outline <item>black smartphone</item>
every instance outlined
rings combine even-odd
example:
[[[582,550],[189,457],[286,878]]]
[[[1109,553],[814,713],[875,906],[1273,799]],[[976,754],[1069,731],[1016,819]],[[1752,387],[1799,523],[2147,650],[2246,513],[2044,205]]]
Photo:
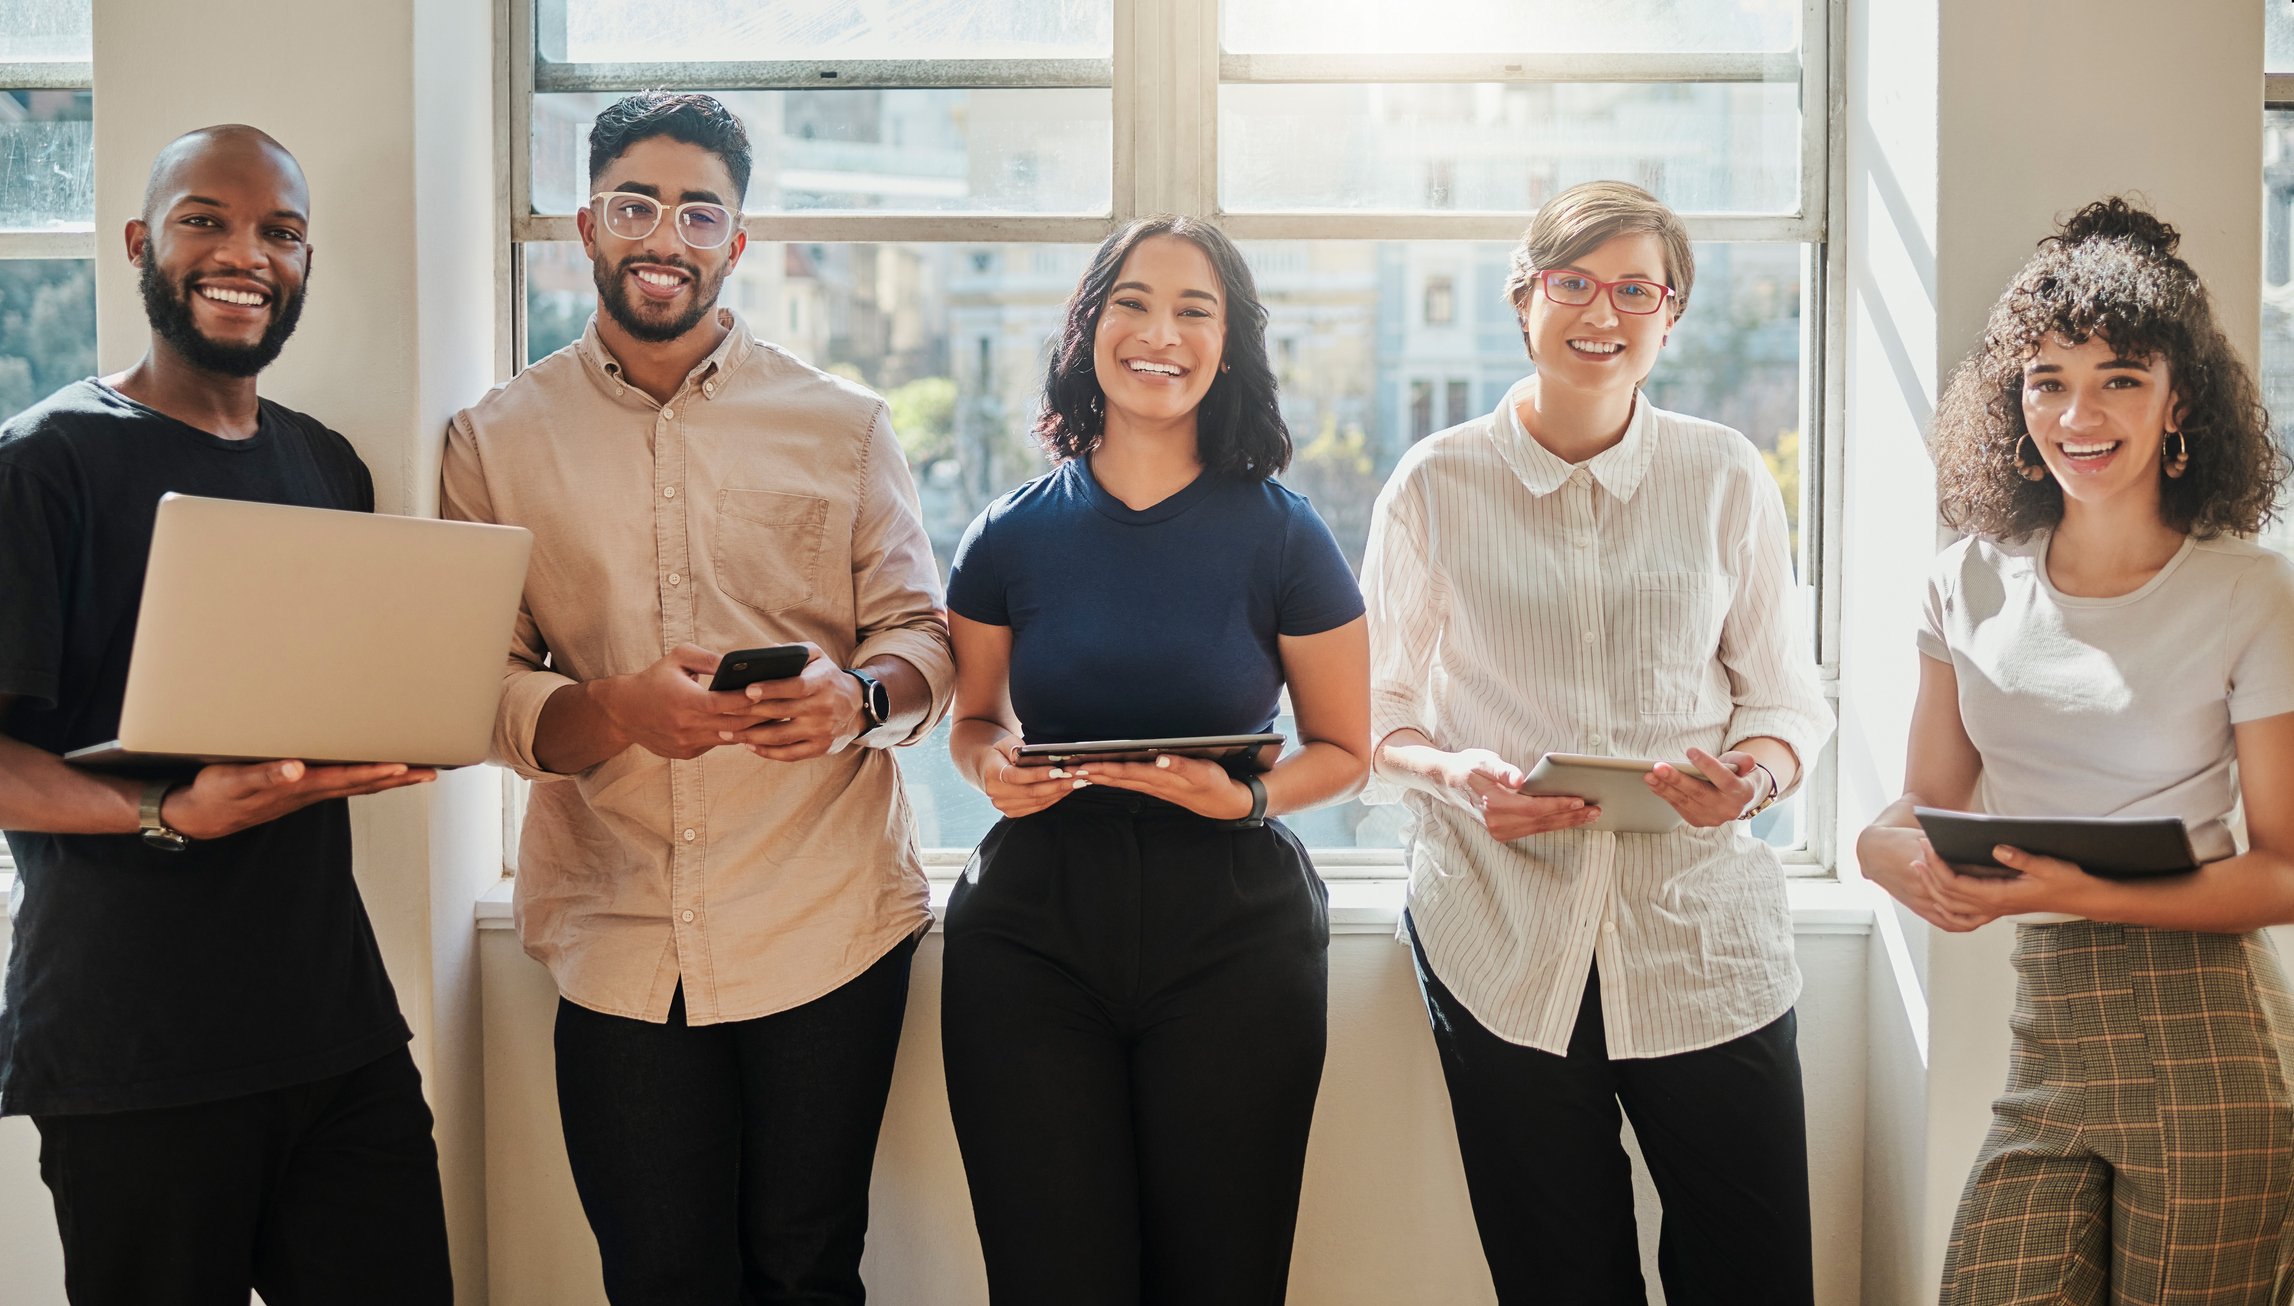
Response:
[[[809,658],[809,651],[804,645],[780,645],[739,650],[724,655],[708,688],[712,692],[739,691],[756,682],[789,678],[801,673]]]

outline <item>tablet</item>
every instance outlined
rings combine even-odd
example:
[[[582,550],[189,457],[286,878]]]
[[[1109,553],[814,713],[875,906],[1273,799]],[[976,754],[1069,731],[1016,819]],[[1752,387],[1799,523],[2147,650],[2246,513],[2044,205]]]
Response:
[[[2012,817],[1915,807],[1915,815],[1937,854],[1953,865],[2012,874],[1993,857],[1992,848],[2001,844],[2071,862],[2093,875],[2119,880],[2186,873],[2196,869],[2197,861],[2184,820],[2172,817],[2040,818]]]
[[[1091,761],[1148,761],[1165,754],[1202,758],[1255,771],[1265,771],[1272,766],[1286,737],[1279,732],[1253,734],[1107,740],[1022,745],[1015,751],[1019,764],[1030,766],[1060,766]]]
[[[1541,796],[1575,796],[1603,809],[1600,817],[1589,825],[1577,828],[1639,834],[1666,833],[1684,824],[1679,812],[1646,785],[1644,778],[1658,763],[1654,760],[1547,752],[1532,769],[1519,792]],[[1676,768],[1701,779],[1696,767],[1684,761],[1672,763]]]

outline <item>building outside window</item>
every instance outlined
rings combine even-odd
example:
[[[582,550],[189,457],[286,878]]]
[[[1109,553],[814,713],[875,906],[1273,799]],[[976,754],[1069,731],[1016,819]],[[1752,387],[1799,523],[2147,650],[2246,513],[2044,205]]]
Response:
[[[521,365],[573,340],[595,301],[571,214],[586,192],[586,132],[598,108],[635,89],[661,85],[716,93],[746,119],[756,173],[743,206],[752,240],[724,301],[799,356],[884,393],[919,483],[927,526],[944,568],[968,522],[991,500],[1047,466],[1027,434],[1060,312],[1094,245],[1113,223],[1141,213],[1213,215],[1242,245],[1266,302],[1296,459],[1284,482],[1309,496],[1358,566],[1375,494],[1412,440],[1485,411],[1530,367],[1503,285],[1510,249],[1537,204],[1568,184],[1609,176],[1647,184],[1688,218],[1700,267],[1694,307],[1647,387],[1654,403],[1734,425],[1764,450],[1795,524],[1810,630],[1820,630],[1823,281],[1831,162],[1826,153],[1831,8],[1825,0],[1623,0],[1596,13],[1518,0],[1456,0],[1430,15],[1367,0],[1175,0],[1126,7],[1075,0],[984,0],[873,10],[832,26],[734,0],[519,0],[512,21],[513,181],[512,217]],[[940,735],[900,754],[927,848],[967,850],[994,819],[986,800],[958,779],[946,755]],[[1350,803],[1288,817],[1329,874],[1395,872],[1401,811]],[[1822,869],[1830,851],[1803,836],[1808,798],[1829,801],[1829,760],[1819,760],[1808,788],[1761,827],[1803,869]]]

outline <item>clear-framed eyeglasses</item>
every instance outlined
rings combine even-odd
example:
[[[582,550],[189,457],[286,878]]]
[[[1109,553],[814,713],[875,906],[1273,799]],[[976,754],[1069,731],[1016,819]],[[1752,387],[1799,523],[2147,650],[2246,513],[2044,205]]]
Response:
[[[605,229],[619,239],[638,240],[650,235],[660,224],[664,212],[673,208],[643,193],[620,191],[599,193],[590,197],[589,204],[595,208]],[[674,205],[674,229],[685,244],[697,249],[713,249],[725,245],[739,225],[737,213],[723,205],[709,202],[690,202]]]
[[[1663,283],[1639,279],[1604,281],[1573,270],[1555,269],[1539,273],[1546,297],[1553,303],[1570,306],[1582,306],[1592,303],[1596,295],[1605,290],[1617,312],[1630,315],[1645,315],[1658,311],[1675,292]]]

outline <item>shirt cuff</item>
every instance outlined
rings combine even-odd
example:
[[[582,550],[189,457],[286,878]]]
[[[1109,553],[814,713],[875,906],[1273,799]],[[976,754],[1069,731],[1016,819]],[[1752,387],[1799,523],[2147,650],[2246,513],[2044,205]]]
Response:
[[[1791,784],[1779,791],[1779,799],[1797,791],[1813,767],[1818,752],[1831,733],[1830,720],[1813,719],[1805,711],[1784,707],[1741,708],[1732,715],[1724,741],[1730,746],[1753,737],[1773,737],[1785,743],[1795,755],[1798,773]]]
[[[563,778],[563,773],[548,771],[535,759],[534,746],[539,719],[546,703],[559,689],[579,683],[557,672],[536,669],[519,674],[507,680],[497,714],[494,744],[494,759],[523,777],[535,781]]]
[[[858,667],[872,658],[884,655],[896,656],[914,667],[925,680],[931,697],[923,718],[905,735],[895,738],[887,732],[861,740],[863,747],[888,748],[914,743],[924,738],[943,717],[951,703],[954,685],[954,669],[951,651],[944,635],[908,627],[897,627],[873,633],[854,650],[850,665]]]

